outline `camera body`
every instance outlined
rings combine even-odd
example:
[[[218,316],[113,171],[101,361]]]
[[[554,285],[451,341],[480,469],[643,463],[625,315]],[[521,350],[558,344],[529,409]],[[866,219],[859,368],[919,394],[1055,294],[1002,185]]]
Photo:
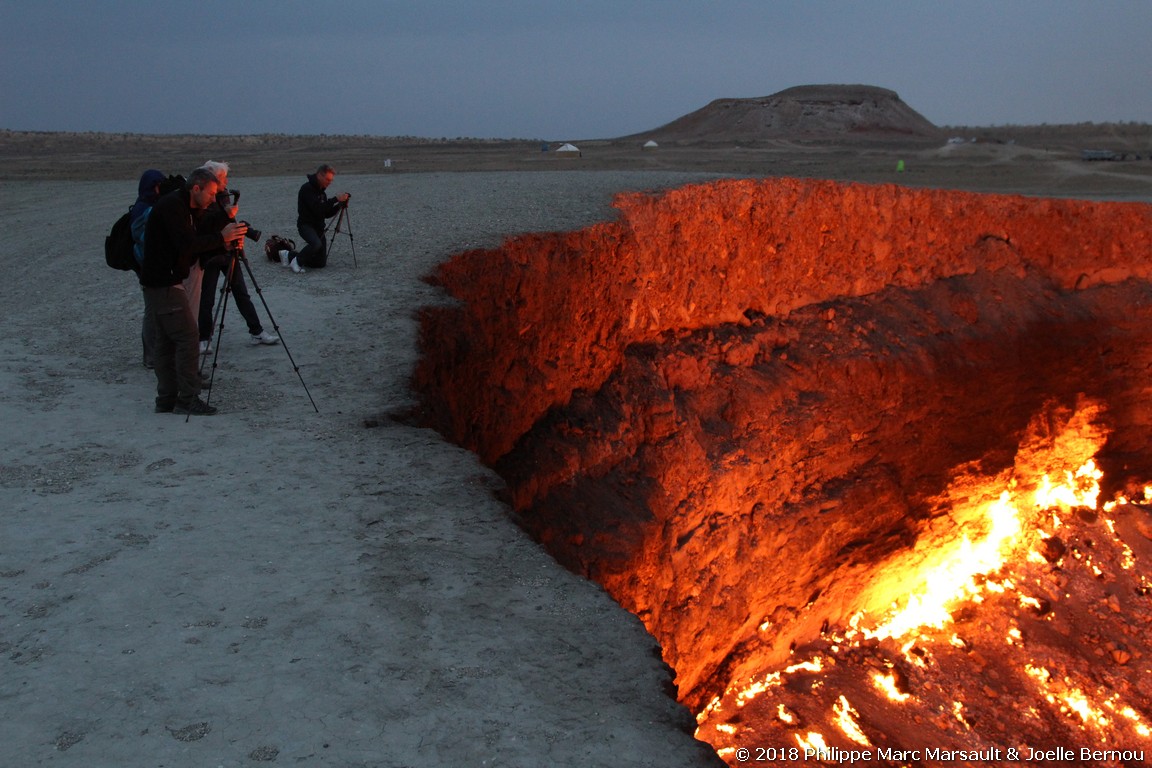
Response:
[[[238,205],[240,194],[240,190],[223,189],[216,192],[216,200],[217,204],[226,209]]]
[[[240,190],[228,189],[216,192],[216,201],[223,209],[227,210],[238,205],[238,201],[240,196]],[[254,242],[258,242],[262,236],[262,231],[254,228],[246,221],[239,221],[249,227],[247,228],[246,237]]]
[[[179,174],[170,174],[167,178],[159,183],[159,195],[162,196],[177,190],[184,189],[186,185],[186,180],[184,176]]]

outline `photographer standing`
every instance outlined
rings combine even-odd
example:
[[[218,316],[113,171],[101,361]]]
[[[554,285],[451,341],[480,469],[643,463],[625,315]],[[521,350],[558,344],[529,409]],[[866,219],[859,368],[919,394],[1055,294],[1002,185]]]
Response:
[[[281,263],[299,274],[306,268],[323,268],[327,261],[327,244],[325,234],[325,220],[335,215],[350,198],[350,193],[342,193],[332,198],[328,197],[326,191],[335,177],[335,169],[326,164],[320,166],[314,174],[310,174],[298,192],[298,215],[297,224],[298,232],[307,244],[300,252],[281,251]]]
[[[157,380],[156,411],[195,415],[211,415],[217,411],[199,398],[202,385],[198,367],[198,329],[183,283],[188,277],[190,269],[200,257],[241,241],[248,227],[242,223],[231,223],[214,232],[199,233],[195,225],[205,210],[215,199],[219,186],[216,178],[210,171],[200,168],[191,173],[184,188],[159,197],[147,221],[140,281],[143,289],[147,319],[155,324],[156,331],[154,362]]]
[[[144,258],[144,239],[147,216],[154,204],[161,194],[161,186],[167,177],[159,170],[151,169],[144,172],[139,181],[138,188],[138,196],[130,211],[130,222],[134,245],[133,251],[137,266],[136,270],[138,275]],[[145,312],[142,324],[142,332],[143,364],[145,368],[154,369],[155,328]]]
[[[213,333],[215,299],[220,275],[231,277],[230,290],[237,309],[247,324],[251,345],[279,343],[279,337],[264,330],[247,288],[241,265],[231,262],[236,252],[222,248],[216,253],[199,259],[203,269],[202,288],[199,301],[198,319],[199,350],[201,354],[208,354]],[[219,186],[218,198],[208,207],[198,225],[198,230],[202,232],[219,232],[228,224],[235,220],[237,209],[228,199],[228,181],[229,167],[227,163],[208,161],[202,167],[216,176]]]

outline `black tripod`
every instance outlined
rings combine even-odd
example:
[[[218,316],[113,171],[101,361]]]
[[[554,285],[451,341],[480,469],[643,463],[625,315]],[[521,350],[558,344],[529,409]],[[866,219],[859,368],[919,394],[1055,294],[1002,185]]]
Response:
[[[350,221],[349,202],[343,203],[340,212],[335,220],[335,227],[333,231],[333,236],[328,242],[328,249],[324,259],[326,261],[331,252],[335,239],[335,235],[340,234],[342,225],[346,227],[345,233],[348,236],[351,247],[354,263],[354,267],[358,266],[356,258],[353,235]],[[324,233],[327,235],[327,228]]]
[[[213,384],[222,342],[229,296],[232,292],[232,282],[238,263],[242,264],[251,282],[253,288],[259,297],[263,306],[274,329],[280,337],[280,343],[288,357],[315,411],[320,412],[303,378],[299,367],[295,362],[289,350],[280,327],[275,320],[252,271],[243,249],[234,247],[227,250],[228,267],[225,273],[225,282],[221,291],[222,297],[216,308],[213,319],[213,326],[217,327],[216,344],[212,362],[212,370],[208,385],[209,392],[207,402],[211,400],[211,388]],[[201,378],[203,378],[203,367],[207,357],[202,355],[200,367]]]

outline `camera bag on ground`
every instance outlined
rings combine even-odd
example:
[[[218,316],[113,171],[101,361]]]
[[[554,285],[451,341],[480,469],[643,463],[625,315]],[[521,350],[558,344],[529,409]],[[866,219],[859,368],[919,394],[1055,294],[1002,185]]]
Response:
[[[296,245],[294,241],[277,235],[271,235],[265,244],[265,251],[267,259],[272,262],[280,263],[280,258],[279,254],[281,250],[295,251]]]
[[[108,266],[120,270],[138,270],[134,252],[134,244],[131,231],[130,212],[125,212],[113,225],[105,240],[105,258]]]

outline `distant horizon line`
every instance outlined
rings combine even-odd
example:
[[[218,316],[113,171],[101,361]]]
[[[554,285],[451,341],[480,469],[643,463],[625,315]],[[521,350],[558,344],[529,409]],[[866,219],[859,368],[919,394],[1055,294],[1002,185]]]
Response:
[[[122,137],[207,138],[333,138],[417,141],[428,143],[481,142],[490,143],[562,143],[566,141],[609,141],[632,140],[643,135],[658,132],[665,126],[615,137],[587,137],[580,139],[548,139],[537,137],[430,136],[414,134],[326,133],[294,133],[272,132],[230,133],[165,132],[116,131],[112,130],[24,129],[16,128],[0,128],[0,134],[59,135],[76,135]],[[982,125],[944,125],[936,126],[940,131],[955,130],[1029,129],[1048,128],[1078,128],[1118,126],[1140,126],[1152,128],[1152,123],[1138,120],[1113,120],[1109,121],[1083,121],[1071,123],[997,123]]]

